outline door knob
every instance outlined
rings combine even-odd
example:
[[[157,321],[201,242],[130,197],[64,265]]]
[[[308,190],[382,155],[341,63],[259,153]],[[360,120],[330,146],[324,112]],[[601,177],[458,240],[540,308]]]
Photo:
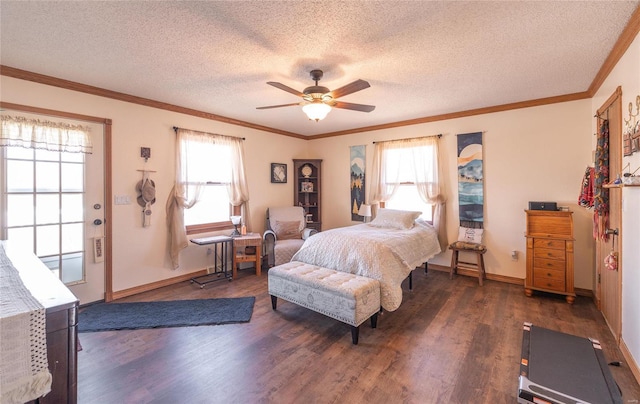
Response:
[[[98,219],[95,219],[93,222],[93,224],[97,226],[97,225],[101,225],[102,224],[102,220]]]
[[[617,236],[619,232],[617,228],[615,229],[607,229],[606,228],[605,233],[608,235],[612,234]]]

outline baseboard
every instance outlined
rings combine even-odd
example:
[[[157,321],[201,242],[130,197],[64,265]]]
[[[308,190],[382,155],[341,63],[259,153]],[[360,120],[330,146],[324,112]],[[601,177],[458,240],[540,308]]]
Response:
[[[627,365],[631,371],[635,378],[640,385],[640,369],[637,362],[634,359],[625,342],[624,343],[624,338],[621,338],[620,345],[619,347]]]
[[[126,297],[145,292],[182,282],[189,280],[194,277],[205,275],[208,273],[207,269],[203,269],[198,271],[163,280],[150,283],[119,291],[113,292],[113,300],[115,300]]]
[[[588,297],[593,299],[595,304],[595,301],[594,294],[592,290],[578,288],[574,288],[574,292],[579,296]]]
[[[520,285],[524,286],[524,279],[488,273],[486,273],[486,279],[491,280],[512,284]],[[592,290],[584,289],[580,289],[576,288],[574,290],[576,294],[580,296],[589,297],[595,300],[594,294]],[[441,265],[433,264],[428,264],[428,268],[444,272],[450,272],[450,267]],[[476,271],[459,268],[457,272],[460,275],[474,277],[478,276]]]
[[[524,279],[512,277],[501,275],[486,273],[486,279],[491,280],[512,284],[520,285],[524,286]],[[428,264],[428,270],[436,270],[444,272],[450,272],[450,267],[441,265],[433,264]],[[468,270],[459,268],[457,272],[458,275],[468,276],[477,278],[478,276],[476,271]]]

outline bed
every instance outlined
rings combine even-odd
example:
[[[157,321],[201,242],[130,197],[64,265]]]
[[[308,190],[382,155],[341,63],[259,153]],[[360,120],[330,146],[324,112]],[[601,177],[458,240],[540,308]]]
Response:
[[[292,260],[380,280],[381,289],[381,307],[388,311],[395,311],[402,303],[402,293],[401,284],[413,270],[441,252],[436,230],[427,222],[417,219],[419,212],[410,212],[387,209],[379,209],[377,217],[370,223],[332,229],[318,233],[307,239],[299,251],[293,256]]]

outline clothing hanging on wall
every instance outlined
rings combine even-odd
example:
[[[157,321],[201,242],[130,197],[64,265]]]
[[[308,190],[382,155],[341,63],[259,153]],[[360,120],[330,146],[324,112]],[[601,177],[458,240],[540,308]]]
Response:
[[[580,194],[578,200],[578,205],[587,208],[593,208],[594,204],[594,187],[595,167],[587,167],[585,171],[581,186]]]
[[[593,235],[595,239],[600,239],[605,241],[609,238],[606,233],[609,223],[609,190],[603,186],[609,183],[609,121],[605,119],[602,121],[599,132],[597,136],[597,141],[595,157],[594,182],[594,220]]]

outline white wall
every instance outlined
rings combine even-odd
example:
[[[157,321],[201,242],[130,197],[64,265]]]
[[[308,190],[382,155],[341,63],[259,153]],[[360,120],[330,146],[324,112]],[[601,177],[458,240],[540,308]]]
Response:
[[[640,295],[638,291],[640,287],[640,228],[640,188],[623,189],[622,234],[623,244],[621,253],[622,265],[622,340],[633,356],[637,366],[640,361]],[[622,86],[622,119],[629,119],[628,103],[632,103],[635,112],[635,105],[636,97],[640,95],[640,35],[638,35],[605,81],[592,100],[592,114],[608,99],[618,86]],[[640,152],[623,158],[622,167],[630,163],[631,171],[640,168]],[[594,119],[592,130],[596,131]],[[635,174],[640,175],[640,170]]]
[[[518,278],[525,278],[525,211],[529,201],[557,201],[559,205],[568,206],[574,213],[575,243],[575,287],[593,290],[594,247],[591,237],[591,213],[576,205],[584,172],[591,160],[591,100],[577,101],[462,118],[312,141],[314,155],[323,159],[323,225],[325,229],[353,224],[350,219],[349,170],[349,146],[367,144],[367,174],[371,174],[374,141],[443,134],[442,143],[443,169],[448,191],[447,212],[447,229],[450,242],[456,238],[459,221],[458,215],[456,158],[457,154],[456,134],[483,131],[485,194],[485,239],[488,249],[485,259],[488,273]],[[451,253],[447,251],[429,262],[449,266]],[[511,250],[519,251],[519,261],[511,261]]]
[[[113,288],[115,292],[196,271],[207,266],[206,249],[194,245],[187,248],[181,255],[181,267],[172,271],[167,252],[167,232],[165,222],[165,204],[175,176],[174,158],[175,140],[173,126],[246,138],[245,147],[246,167],[249,184],[251,222],[248,230],[263,232],[265,212],[268,206],[290,205],[293,201],[292,184],[270,184],[270,162],[288,163],[289,179],[292,175],[292,158],[306,157],[307,141],[138,105],[6,77],[0,75],[0,94],[3,101],[31,106],[112,119],[113,163],[113,195],[130,195],[131,205],[113,205]],[[157,186],[156,202],[152,207],[151,227],[142,228],[141,209],[135,201],[137,196],[135,187],[142,175],[137,170],[142,168],[156,171],[151,177]],[[151,158],[146,165],[140,155],[140,147],[151,147]]]
[[[114,206],[113,275],[114,292],[201,269],[206,266],[206,250],[192,245],[182,255],[181,268],[177,271],[171,271],[166,251],[165,202],[174,177],[173,156],[175,136],[171,128],[176,126],[234,136],[244,136],[250,189],[251,230],[263,231],[264,212],[267,206],[287,205],[292,202],[292,184],[270,184],[269,167],[271,162],[287,163],[291,179],[291,158],[323,158],[323,229],[351,225],[349,195],[349,145],[367,144],[367,169],[371,171],[372,141],[411,137],[442,133],[444,168],[448,185],[447,224],[450,241],[457,233],[456,134],[479,131],[484,132],[485,196],[486,260],[488,273],[520,278],[525,276],[524,211],[529,200],[555,201],[574,210],[576,238],[575,286],[592,290],[593,259],[590,214],[576,205],[582,175],[591,158],[591,103],[587,100],[523,109],[351,135],[306,141],[57,88],[1,76],[2,97],[4,101],[113,119],[113,195],[130,195],[135,202],[135,185],[140,178],[139,168],[158,171],[152,177],[156,183],[157,197],[150,229],[140,225],[140,210],[137,204]],[[152,147],[152,157],[145,166],[138,154],[141,146]],[[435,258],[434,263],[448,266],[450,253],[446,252]],[[519,261],[511,261],[510,250],[518,250]]]

